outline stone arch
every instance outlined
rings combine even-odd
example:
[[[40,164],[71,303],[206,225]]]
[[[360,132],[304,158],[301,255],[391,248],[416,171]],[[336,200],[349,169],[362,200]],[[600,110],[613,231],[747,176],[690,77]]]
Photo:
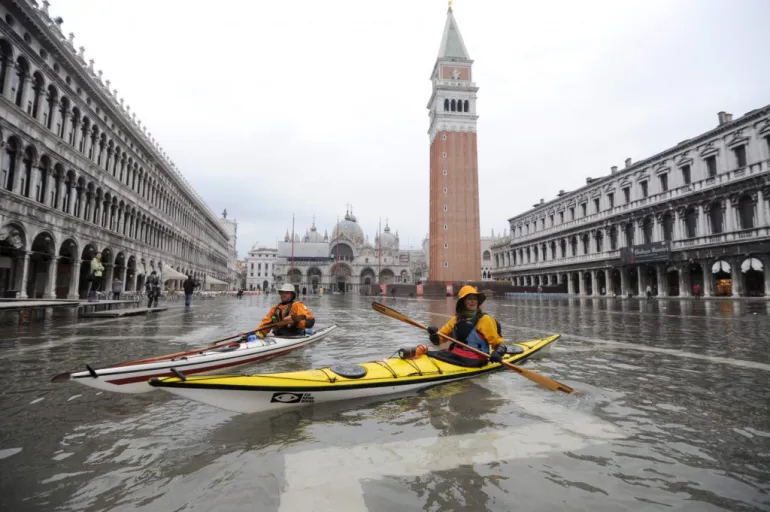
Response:
[[[321,270],[316,267],[310,267],[307,272],[307,280],[309,288],[315,293],[316,293],[322,282],[323,275]]]
[[[54,129],[53,121],[55,117],[56,112],[59,105],[59,92],[57,88],[52,84],[50,84],[47,89],[48,98],[46,107],[45,126],[50,130]]]
[[[43,103],[42,99],[44,95],[45,87],[45,80],[42,73],[38,70],[32,74],[32,107],[31,116],[37,120],[42,109],[44,108],[41,108]]]
[[[126,265],[127,269],[126,276],[125,291],[135,291],[135,277],[137,273],[137,260],[135,254],[128,257]]]
[[[380,271],[379,278],[379,283],[384,284],[390,284],[394,283],[395,279],[395,275],[392,269],[386,268]]]
[[[740,269],[743,281],[743,287],[742,291],[744,296],[758,296],[767,295],[768,291],[765,288],[765,273],[768,270],[764,268],[763,262],[754,256],[750,256],[742,261]]]
[[[23,224],[16,222],[9,222],[0,227],[0,258],[9,260],[10,265],[0,268],[0,296],[14,298],[21,294],[23,286],[24,255],[28,245],[28,236],[25,228]]]
[[[58,255],[58,262],[56,274],[56,282],[54,286],[54,294],[56,298],[77,298],[77,283],[74,278],[79,254],[79,247],[77,241],[73,238],[68,238],[63,240],[59,248]]]
[[[363,285],[368,285],[376,283],[376,274],[374,270],[370,267],[366,267],[361,271],[360,278],[360,283]]]
[[[29,77],[30,71],[30,67],[27,59],[23,56],[19,56],[16,60],[16,81],[12,80],[11,85],[16,84],[16,89],[10,91],[13,95],[12,100],[18,107],[23,108],[24,103],[24,94],[26,87],[26,83]]]
[[[336,260],[343,261],[352,261],[355,257],[355,251],[353,247],[348,242],[344,241],[339,241],[334,243],[330,249],[330,256]]]
[[[8,40],[4,38],[0,38],[0,94],[6,95],[6,89],[5,84],[10,81],[11,75],[13,71],[13,47]]]
[[[740,229],[750,229],[754,228],[756,224],[755,219],[755,200],[748,194],[744,194],[739,197],[737,202],[738,216],[740,224]]]
[[[287,272],[287,282],[296,285],[300,285],[302,282],[302,271],[296,268],[293,268]]]
[[[57,244],[54,236],[49,230],[40,230],[32,239],[27,267],[26,296],[32,298],[42,298],[45,294],[51,283],[49,281],[52,277],[52,267],[51,263],[55,259],[57,251]]]

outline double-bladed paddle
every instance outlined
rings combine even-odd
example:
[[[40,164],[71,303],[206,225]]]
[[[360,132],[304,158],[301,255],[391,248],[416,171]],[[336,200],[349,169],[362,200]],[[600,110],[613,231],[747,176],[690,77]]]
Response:
[[[526,369],[501,360],[501,364],[507,368],[544,387],[553,391],[558,391],[579,396],[584,394],[576,391],[572,388],[531,370]],[[427,327],[415,321],[403,314],[378,302],[372,302],[372,308],[376,311],[390,317],[427,331]],[[466,349],[490,359],[490,354],[485,353],[440,332],[436,333],[446,340],[462,346]]]

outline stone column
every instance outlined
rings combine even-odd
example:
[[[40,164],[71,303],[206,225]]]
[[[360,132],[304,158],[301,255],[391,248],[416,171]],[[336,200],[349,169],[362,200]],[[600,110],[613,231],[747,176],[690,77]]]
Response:
[[[66,183],[65,186],[67,191],[66,193],[68,200],[67,210],[66,213],[74,216],[74,207],[77,190],[75,186],[75,182],[71,182],[67,187]]]
[[[25,251],[22,257],[19,258],[20,262],[23,266],[22,268],[22,272],[17,279],[18,298],[24,299],[28,297],[26,289],[27,289],[28,269],[31,252]]]
[[[115,267],[113,262],[109,264],[105,264],[105,270],[103,273],[103,279],[104,291],[109,293],[111,290],[114,273]]]
[[[699,262],[703,269],[704,278],[703,291],[703,297],[709,297],[713,295],[714,285],[714,279],[712,270],[711,266],[714,264],[708,260],[700,260]]]
[[[573,273],[571,272],[567,272],[567,280],[568,294],[572,295],[575,293],[574,286],[573,277]]]
[[[732,258],[728,260],[731,267],[732,295],[734,297],[739,297],[743,295],[743,286],[741,269],[740,267],[741,263],[740,259],[736,258]]]
[[[666,274],[665,269],[666,264],[656,264],[657,290],[657,296],[661,297],[665,297],[668,295]]]
[[[55,186],[55,182],[53,176],[53,166],[49,166],[48,170],[44,170],[45,176],[45,185],[42,192],[43,194],[43,203],[45,206],[52,207],[54,198],[52,197],[51,190]]]
[[[647,273],[647,267],[642,265],[637,266],[638,284],[638,293],[640,297],[646,297]]]
[[[67,298],[73,300],[79,299],[79,284],[80,270],[82,262],[80,259],[72,261],[72,269],[70,274],[70,278],[69,293],[67,294]]]
[[[598,275],[600,271],[594,270],[590,271],[591,275],[592,291],[592,296],[601,296],[599,286]]]
[[[737,230],[737,226],[735,222],[735,217],[731,199],[727,196],[724,201],[726,216],[726,225],[724,231],[725,233],[729,233]]]
[[[66,138],[68,126],[68,121],[71,117],[70,111],[64,111],[61,115],[60,137],[66,141]]]
[[[690,297],[692,293],[690,282],[689,267],[687,263],[683,263],[679,268],[679,277],[680,297]]]
[[[706,235],[706,219],[704,213],[704,208],[702,203],[698,205],[698,216],[696,234],[699,238]]]
[[[627,273],[628,271],[626,266],[621,266],[619,270],[620,276],[620,294],[622,297],[626,297],[629,291],[628,288],[628,278]]]
[[[770,296],[770,256],[766,255],[758,256],[763,265],[764,289],[764,293],[765,297]]]
[[[756,199],[757,203],[756,204],[757,218],[756,227],[763,227],[768,225],[767,214],[765,203],[765,199],[764,195],[763,190],[759,189],[756,193],[757,194]]]
[[[684,214],[685,208],[678,208],[674,213],[674,219],[673,240],[680,240],[684,238],[685,231],[683,230]]]
[[[585,271],[581,270],[579,272],[578,270],[579,280],[579,295],[583,296],[587,295],[586,291],[585,280]]]
[[[58,266],[59,258],[54,256],[51,260],[48,273],[48,279],[45,291],[44,298],[51,299],[56,299],[56,286]]]

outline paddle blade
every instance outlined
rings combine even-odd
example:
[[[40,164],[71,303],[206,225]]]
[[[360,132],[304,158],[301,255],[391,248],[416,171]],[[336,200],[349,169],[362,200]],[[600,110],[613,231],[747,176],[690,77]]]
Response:
[[[399,312],[380,303],[376,302],[372,302],[372,308],[376,311],[380,313],[403,322],[425,330],[427,328],[421,324],[415,321]]]
[[[70,380],[70,372],[65,372],[60,374],[59,374],[52,378],[51,382],[61,382]]]
[[[583,394],[576,391],[572,388],[543,375],[510,363],[503,362],[504,366],[518,373],[524,377],[552,391],[560,391],[569,394],[575,394],[579,396]]]

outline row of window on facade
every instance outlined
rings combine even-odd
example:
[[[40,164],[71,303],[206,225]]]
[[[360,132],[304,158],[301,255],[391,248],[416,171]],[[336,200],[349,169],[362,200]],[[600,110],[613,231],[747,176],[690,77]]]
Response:
[[[444,99],[443,108],[444,111],[459,112],[469,112],[469,101],[467,100]]]
[[[153,177],[116,145],[112,139],[108,140],[106,131],[102,130],[85,115],[81,116],[80,110],[76,107],[71,108],[70,101],[65,95],[58,102],[58,91],[52,84],[47,87],[47,100],[42,99],[46,95],[43,75],[39,72],[34,72],[32,80],[32,99],[27,99],[26,112],[101,168],[162,211],[189,231],[194,230],[197,235],[202,236],[204,232],[202,224],[190,212],[191,208],[180,203],[163,189],[171,186],[167,184],[161,186],[159,180]],[[0,94],[6,95],[20,108],[24,109],[26,90],[25,85],[29,77],[29,65],[24,57],[19,56],[7,95],[5,83],[11,69],[11,49],[6,40],[0,40]],[[18,151],[18,148],[11,147],[7,152]]]
[[[211,253],[207,256],[173,231],[152,220],[118,197],[95,186],[92,182],[87,184],[82,177],[76,180],[73,170],[66,173],[59,163],[51,170],[51,162],[47,155],[42,155],[39,167],[33,168],[30,159],[26,159],[19,173],[13,165],[1,166],[0,177],[5,188],[57,210],[130,238],[171,253],[177,256],[188,256],[193,261],[201,263],[206,262],[226,264],[223,257]]]
[[[699,207],[691,206],[683,209],[679,214],[684,222],[684,234],[679,238],[694,238],[698,236],[722,234],[725,230],[727,219],[726,203],[720,199],[700,206],[704,213],[703,222],[700,226],[703,232],[699,233]],[[548,242],[495,255],[495,268],[547,260],[549,247],[552,260],[557,258],[557,241]],[[733,228],[727,226],[727,230],[753,229],[756,225],[757,201],[748,194],[744,194],[738,199],[737,206],[738,215]],[[569,256],[567,251],[569,239],[570,256],[578,256],[578,248],[582,248],[582,254],[591,254],[591,236],[587,233],[559,240],[560,255],[563,259]],[[675,234],[675,217],[670,210],[659,216],[662,241],[673,241]],[[641,222],[641,244],[649,244],[656,241],[655,230],[655,221],[652,216],[645,216]],[[622,229],[625,236],[625,245],[629,247],[635,245],[635,221],[625,222]],[[593,234],[595,253],[604,252],[604,235],[602,230],[594,230]],[[618,250],[618,229],[616,225],[609,228],[609,250]],[[704,232],[708,229],[709,233]]]
[[[560,224],[599,213],[604,210],[612,210],[616,205],[615,192],[609,192],[604,195],[606,199],[603,205],[601,196],[593,198],[591,211],[589,213],[589,201],[580,203],[579,208],[580,217],[577,217],[576,207],[572,206],[558,213],[558,218],[553,213],[547,217],[548,223],[544,217],[535,222],[517,226],[512,229],[512,233],[516,236],[522,236],[557,225],[556,218]],[[630,204],[633,200],[649,198],[650,194],[650,187],[649,180],[641,180],[639,184],[639,198],[632,199],[632,188],[630,184],[621,189],[622,193],[623,204]],[[746,145],[744,144],[732,148],[737,168],[741,168],[747,166],[746,153]],[[712,155],[704,159],[706,166],[706,179],[713,178],[718,174],[718,170],[716,156]],[[692,173],[690,165],[683,165],[679,170],[681,177],[681,186],[689,186],[692,182]],[[669,192],[669,173],[665,172],[658,175],[659,193]],[[768,153],[770,155],[770,135],[764,138]]]

